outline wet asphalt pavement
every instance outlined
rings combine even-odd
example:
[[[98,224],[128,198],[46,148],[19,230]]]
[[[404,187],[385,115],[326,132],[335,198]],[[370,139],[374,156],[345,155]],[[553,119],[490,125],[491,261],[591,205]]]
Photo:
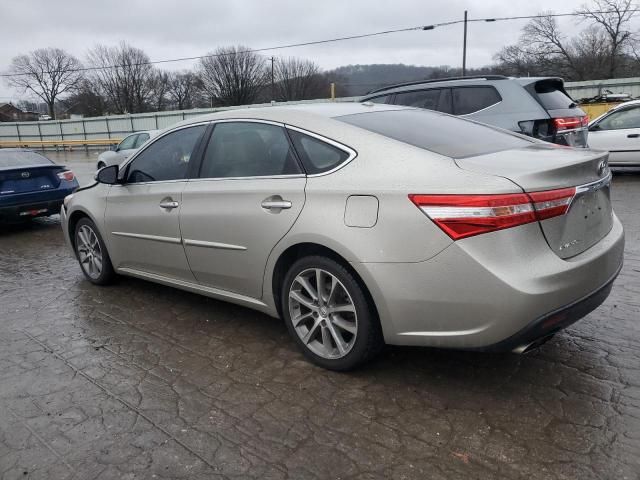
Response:
[[[114,286],[100,288],[88,283],[65,246],[57,217],[35,221],[27,227],[0,227],[0,479],[260,478],[467,479],[640,479],[640,175],[616,175],[613,188],[614,206],[627,231],[626,264],[605,304],[532,354],[521,356],[389,347],[378,359],[358,371],[345,374],[332,373],[310,365],[295,348],[282,322],[243,308],[139,280],[123,278]],[[90,179],[94,166],[77,153],[66,158],[85,184]]]

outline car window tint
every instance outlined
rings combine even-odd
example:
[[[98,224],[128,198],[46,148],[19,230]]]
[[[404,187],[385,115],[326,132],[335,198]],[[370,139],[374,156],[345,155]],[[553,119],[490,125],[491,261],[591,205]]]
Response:
[[[155,141],[141,152],[127,167],[127,182],[132,183],[186,179],[188,165],[193,151],[199,139],[206,127],[202,125],[192,127],[184,128],[167,134]]]
[[[382,95],[384,96],[379,96],[365,100],[369,102],[383,104],[388,103],[390,96],[391,95]]]
[[[131,149],[135,148],[136,140],[138,137],[137,133],[136,135],[131,135],[122,140],[118,146],[118,150],[122,150]]]
[[[284,129],[278,126],[253,122],[225,122],[216,124],[205,153],[200,174],[200,178],[222,178],[268,176],[295,174],[301,173],[300,169]]]
[[[324,172],[332,169],[338,166],[345,161],[349,157],[349,153],[343,150],[314,137],[302,133],[294,130],[289,130],[292,139],[297,152],[308,174],[315,174]]]
[[[640,128],[640,108],[633,108],[612,113],[601,121],[598,125],[601,130],[610,130],[623,129]]]
[[[54,163],[44,156],[35,152],[15,150],[4,150],[0,149],[0,168],[22,167],[26,166],[43,165],[48,165]]]
[[[145,142],[149,139],[149,134],[145,133],[141,133],[143,134],[139,134],[135,144],[134,148],[139,148]]]
[[[562,87],[562,83],[552,80],[550,81],[540,81],[535,84],[535,91],[538,98],[543,107],[548,110],[573,108],[576,107],[576,103],[566,94],[557,87]]]
[[[423,108],[433,110],[438,110],[439,106],[440,98],[442,91],[441,89],[429,89],[420,91],[402,92],[396,94],[394,103],[397,104],[407,106]]]
[[[406,109],[407,110],[382,111],[334,117],[336,119],[350,124],[414,146],[453,158],[458,158],[530,146],[533,142],[519,136],[501,131],[489,126],[426,110]]]
[[[488,107],[501,101],[501,98],[495,88],[488,86],[483,86],[479,87],[460,87],[452,88],[454,115],[463,115],[472,113]]]

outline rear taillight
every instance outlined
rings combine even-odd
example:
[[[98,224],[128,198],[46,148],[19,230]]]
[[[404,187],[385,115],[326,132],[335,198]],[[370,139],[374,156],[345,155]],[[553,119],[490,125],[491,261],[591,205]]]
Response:
[[[589,120],[589,116],[584,116],[580,117],[564,117],[554,118],[553,121],[557,131],[570,130],[584,127],[588,126]]]
[[[455,240],[513,227],[565,214],[568,210],[575,193],[575,188],[569,188],[526,194],[466,195],[429,195],[415,194],[409,195],[410,200],[419,208],[450,237]]]
[[[73,181],[75,177],[74,173],[73,172],[69,170],[64,170],[66,171],[59,172],[57,175],[59,179],[67,181]]]

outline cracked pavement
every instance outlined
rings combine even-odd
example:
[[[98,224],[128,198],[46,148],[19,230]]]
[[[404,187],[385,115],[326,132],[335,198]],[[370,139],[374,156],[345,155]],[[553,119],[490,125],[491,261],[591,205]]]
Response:
[[[89,284],[65,246],[57,217],[34,221],[30,226],[0,228],[0,479],[129,479],[133,478],[392,479],[639,479],[640,471],[640,175],[616,175],[613,187],[614,206],[628,233],[624,268],[605,304],[533,353],[525,356],[389,347],[377,360],[357,371],[340,375],[307,364],[290,339],[282,321],[239,307],[129,277],[106,289]]]

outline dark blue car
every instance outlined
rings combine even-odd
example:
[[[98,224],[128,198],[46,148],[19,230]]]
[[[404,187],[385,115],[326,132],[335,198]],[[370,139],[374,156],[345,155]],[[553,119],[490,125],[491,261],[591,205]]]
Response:
[[[43,216],[47,216],[59,213],[64,197],[70,194],[80,186],[73,172],[64,166],[56,164],[41,154],[27,149],[0,149],[0,221],[10,222]]]

